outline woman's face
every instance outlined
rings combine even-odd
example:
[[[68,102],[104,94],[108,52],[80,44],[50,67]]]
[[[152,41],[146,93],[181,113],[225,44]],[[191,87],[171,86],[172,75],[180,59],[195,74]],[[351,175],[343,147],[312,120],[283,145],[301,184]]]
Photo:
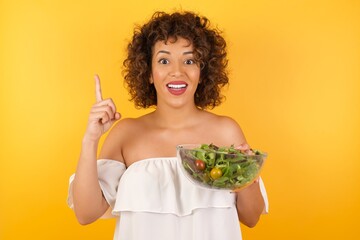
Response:
[[[175,107],[179,107],[187,103],[194,104],[194,97],[197,86],[199,82],[200,74],[200,70],[199,65],[194,61],[193,46],[188,40],[179,37],[175,43],[173,38],[166,42],[162,41],[156,42],[153,48],[152,65],[152,72],[150,82],[153,83],[157,92],[157,105],[164,103],[172,104]]]

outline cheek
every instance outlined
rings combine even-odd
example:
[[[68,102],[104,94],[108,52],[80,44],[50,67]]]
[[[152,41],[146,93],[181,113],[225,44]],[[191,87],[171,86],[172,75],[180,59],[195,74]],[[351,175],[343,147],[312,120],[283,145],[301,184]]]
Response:
[[[155,81],[160,80],[164,78],[166,74],[164,71],[158,71],[155,69],[153,69],[152,73],[153,81]]]
[[[190,74],[192,79],[195,80],[199,81],[200,77],[200,71],[201,70],[197,69],[195,70],[190,73],[188,74]]]

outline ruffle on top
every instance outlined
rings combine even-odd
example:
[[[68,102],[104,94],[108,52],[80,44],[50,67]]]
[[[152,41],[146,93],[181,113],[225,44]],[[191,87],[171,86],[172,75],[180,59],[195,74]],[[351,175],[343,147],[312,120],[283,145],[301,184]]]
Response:
[[[170,213],[180,216],[190,215],[194,209],[211,207],[226,208],[234,206],[235,198],[235,194],[207,190],[196,187],[180,172],[181,170],[177,162],[176,158],[152,158],[136,162],[129,167],[122,177],[119,185],[116,202],[112,212],[115,216],[122,211],[149,212],[156,213]]]
[[[107,159],[101,159],[97,161],[98,178],[101,189],[106,200],[109,204],[112,209],[115,204],[116,197],[118,185],[121,178],[126,169],[126,165],[118,161]],[[72,194],[73,181],[75,178],[75,174],[72,174],[69,180],[68,198],[67,201],[68,206],[73,209],[73,192]]]
[[[112,209],[112,215],[119,215],[122,211],[138,212],[163,213],[174,214],[178,216],[183,216],[190,215],[195,209],[204,208],[232,208],[235,204],[235,194],[230,192],[222,191],[214,191],[201,188],[194,185],[184,176],[176,157],[171,157],[167,158],[151,158],[138,161],[129,166],[125,172],[125,165],[117,161],[104,159],[98,161],[98,175],[101,188],[106,199]],[[264,209],[267,213],[268,207],[266,191],[260,178],[260,186],[266,207]],[[69,197],[68,204],[72,207],[72,200],[71,183],[74,177],[73,175],[70,179]]]

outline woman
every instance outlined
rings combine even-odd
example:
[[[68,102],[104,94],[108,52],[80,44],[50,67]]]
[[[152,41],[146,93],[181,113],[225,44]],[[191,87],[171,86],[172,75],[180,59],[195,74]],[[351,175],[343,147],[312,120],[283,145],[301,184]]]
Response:
[[[69,205],[73,207],[78,221],[82,224],[88,224],[103,216],[109,209],[117,219],[116,229],[114,239],[187,239],[242,239],[238,220],[250,227],[255,226],[260,216],[267,208],[266,194],[261,181],[256,181],[248,187],[236,193],[210,191],[195,187],[182,176],[176,160],[176,146],[185,143],[211,143],[221,146],[235,145],[243,149],[248,148],[243,132],[236,122],[228,117],[216,115],[205,110],[220,105],[222,98],[220,89],[229,82],[226,72],[226,43],[217,30],[211,28],[208,20],[190,12],[168,14],[161,12],[156,12],[148,23],[136,29],[132,41],[128,46],[128,58],[124,61],[126,82],[135,105],[142,108],[155,107],[154,111],[138,118],[121,120],[112,99],[102,99],[100,80],[96,76],[96,95],[97,103],[92,107],[86,132],[82,144],[82,149],[76,172],[72,177],[69,193]],[[97,162],[97,151],[99,139],[116,121],[102,147]]]

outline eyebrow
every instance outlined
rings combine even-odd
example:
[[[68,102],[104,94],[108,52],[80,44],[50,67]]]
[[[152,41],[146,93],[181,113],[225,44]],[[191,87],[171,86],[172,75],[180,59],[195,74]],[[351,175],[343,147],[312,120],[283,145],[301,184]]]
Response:
[[[172,54],[168,51],[162,50],[158,51],[156,54],[157,55],[161,53],[168,54],[168,55]],[[195,53],[192,51],[185,51],[187,52],[183,52],[183,55],[187,55]]]

